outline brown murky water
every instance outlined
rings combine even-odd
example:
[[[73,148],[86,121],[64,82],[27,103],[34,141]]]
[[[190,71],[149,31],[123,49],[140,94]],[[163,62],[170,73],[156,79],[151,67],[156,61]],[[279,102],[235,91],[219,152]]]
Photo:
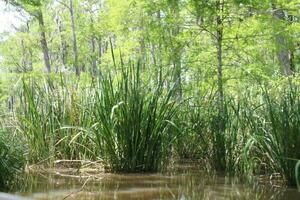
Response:
[[[124,200],[130,199],[137,200],[141,199],[145,200],[160,199],[176,199],[180,200],[193,199],[197,200],[204,199],[221,200],[229,199],[246,200],[260,199],[267,200],[271,199],[286,200],[300,200],[300,193],[294,188],[285,188],[267,184],[260,184],[256,183],[248,184],[243,184],[235,178],[230,178],[220,175],[210,175],[189,165],[179,167],[179,169],[171,173],[163,174],[113,174],[107,173],[93,174],[81,173],[81,177],[75,172],[71,173],[53,172],[47,172],[31,174],[28,176],[27,180],[15,194],[26,197],[30,199],[45,200],[73,199],[74,200],[111,200],[115,199]]]

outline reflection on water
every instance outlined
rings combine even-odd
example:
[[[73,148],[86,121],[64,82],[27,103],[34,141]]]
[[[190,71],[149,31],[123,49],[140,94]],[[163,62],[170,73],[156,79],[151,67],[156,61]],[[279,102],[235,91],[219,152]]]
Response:
[[[49,172],[29,174],[26,181],[16,194],[32,199],[46,200],[47,199],[55,200],[60,199],[88,200],[101,199],[105,200],[116,199],[124,200],[131,199],[176,199],[180,200],[193,199],[214,199],[218,200],[229,199],[252,199],[261,199],[265,200],[269,199],[300,200],[300,194],[294,189],[278,188],[270,185],[254,184],[240,184],[238,180],[219,175],[209,175],[189,165],[179,167],[178,170],[165,174],[108,174],[110,173],[95,174],[81,173],[81,177],[75,172],[62,173],[54,172]]]

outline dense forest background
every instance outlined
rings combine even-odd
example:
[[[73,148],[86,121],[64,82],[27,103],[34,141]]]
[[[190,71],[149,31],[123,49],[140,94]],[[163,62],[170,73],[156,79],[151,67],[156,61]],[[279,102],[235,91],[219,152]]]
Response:
[[[266,78],[296,74],[299,67],[299,1],[281,0],[274,1],[236,0],[205,1],[191,0],[142,0],[136,1],[126,0],[86,1],[60,1],[16,0],[7,2],[14,5],[23,13],[26,24],[16,29],[17,33],[9,36],[2,34],[1,51],[1,71],[9,74],[53,72],[64,72],[68,73],[96,75],[106,70],[111,70],[113,59],[110,51],[114,50],[117,63],[121,56],[124,62],[140,59],[148,73],[154,79],[159,80],[159,74],[172,69],[172,80],[178,80],[178,88],[188,87],[192,84],[216,84],[217,76],[223,76],[223,85],[234,85],[238,80],[240,85],[253,74]]]

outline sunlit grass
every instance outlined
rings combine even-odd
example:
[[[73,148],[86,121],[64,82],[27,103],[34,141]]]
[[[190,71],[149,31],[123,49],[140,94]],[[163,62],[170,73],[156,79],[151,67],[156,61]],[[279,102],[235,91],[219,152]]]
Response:
[[[149,77],[145,76],[139,64],[123,65],[112,73],[105,73],[98,77],[83,83],[63,75],[50,77],[46,76],[37,80],[33,78],[23,78],[22,87],[18,92],[19,98],[16,103],[16,118],[15,129],[23,138],[28,151],[27,158],[30,163],[50,163],[56,159],[102,159],[110,166],[113,171],[132,172],[141,172],[158,171],[175,150],[181,158],[202,159],[210,167],[218,171],[222,170],[228,173],[249,176],[255,174],[279,172],[283,175],[290,185],[296,185],[298,176],[295,167],[299,159],[300,105],[299,86],[293,83],[283,85],[279,88],[255,86],[248,89],[242,94],[232,93],[225,93],[224,112],[222,119],[219,113],[215,94],[213,90],[206,91],[202,96],[185,98],[182,102],[178,102],[172,87],[168,88],[164,82],[154,86]],[[225,129],[220,131],[219,120],[223,121]]]
[[[176,102],[171,99],[173,90],[166,90],[161,83],[154,88],[148,87],[147,82],[143,82],[139,64],[129,66],[123,67],[121,71],[112,76],[108,75],[103,76],[99,81],[99,88],[96,92],[96,101],[94,111],[95,119],[98,124],[95,130],[98,147],[109,163],[114,171],[135,172],[157,171],[162,165],[162,160],[166,159],[167,153],[176,135],[176,131],[170,132],[170,126],[175,126],[172,120],[176,112]]]
[[[253,154],[259,162],[263,162],[269,165],[269,170],[280,172],[288,182],[289,185],[296,185],[295,165],[300,158],[300,105],[299,86],[290,82],[289,84],[283,85],[281,89],[276,90],[279,94],[273,94],[265,87],[263,88],[262,97],[262,106],[256,113],[260,119],[258,120],[253,120],[253,126],[251,127],[252,137],[248,142],[247,149],[248,151],[255,150],[256,154]]]
[[[90,114],[89,94],[73,85],[70,86],[61,76],[60,79],[51,79],[46,77],[38,81],[30,78],[29,80],[23,79],[22,88],[19,97],[19,106],[17,115],[18,123],[18,130],[26,139],[29,152],[28,159],[31,163],[48,162],[55,159],[84,159],[94,155],[92,146],[85,145],[90,143],[90,139],[88,135],[88,128],[91,124],[92,117]]]

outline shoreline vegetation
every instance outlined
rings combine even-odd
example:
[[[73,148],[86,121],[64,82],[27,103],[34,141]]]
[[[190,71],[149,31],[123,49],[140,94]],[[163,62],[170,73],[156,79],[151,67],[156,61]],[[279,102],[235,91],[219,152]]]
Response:
[[[94,78],[91,82],[77,84],[76,89],[63,74],[58,76],[24,77],[19,82],[16,101],[17,108],[10,120],[5,122],[11,125],[2,136],[8,136],[13,134],[15,138],[19,138],[18,148],[24,150],[25,154],[14,154],[18,160],[26,160],[28,164],[42,163],[49,166],[62,162],[56,159],[64,160],[73,164],[88,159],[103,162],[111,172],[158,172],[168,165],[171,157],[202,159],[203,168],[224,172],[232,175],[248,177],[277,173],[281,174],[287,185],[296,186],[297,180],[296,159],[290,158],[299,158],[299,150],[300,111],[299,85],[291,79],[282,79],[281,85],[287,85],[280,90],[272,85],[257,85],[254,90],[243,91],[243,95],[233,96],[227,93],[224,106],[226,111],[224,120],[225,126],[223,136],[217,131],[220,118],[216,105],[216,97],[204,95],[201,100],[192,98],[179,101],[171,95],[173,88],[160,87],[154,89],[149,81],[143,79],[139,65],[132,65],[127,68],[122,65],[120,72],[111,75],[106,78],[102,76],[98,83]],[[218,149],[224,151],[224,157],[219,158],[225,161],[223,170],[219,170],[215,160]],[[8,162],[6,170],[22,169],[22,164],[18,167],[12,169]],[[242,98],[244,93],[248,93],[246,98]],[[224,140],[221,146],[218,140]],[[13,139],[7,142],[17,142]],[[256,92],[255,96],[249,92]]]

